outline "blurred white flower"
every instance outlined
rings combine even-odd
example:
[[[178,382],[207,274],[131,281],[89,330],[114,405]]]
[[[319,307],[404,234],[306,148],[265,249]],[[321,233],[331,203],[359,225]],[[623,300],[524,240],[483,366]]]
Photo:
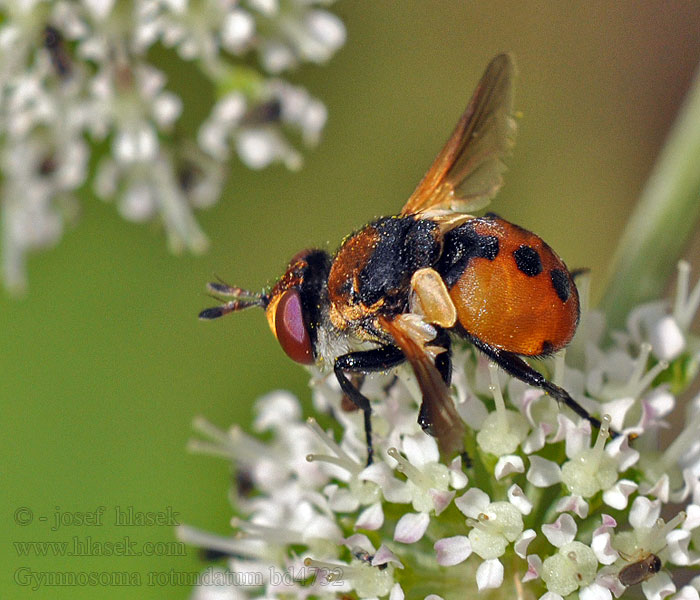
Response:
[[[341,20],[322,8],[324,0],[285,0],[278,2],[223,0],[136,0],[126,3],[98,0],[54,1],[6,0],[0,4],[0,157],[3,161],[1,246],[4,283],[16,291],[26,287],[25,264],[27,251],[58,242],[67,220],[76,216],[77,199],[87,182],[102,199],[114,202],[122,216],[132,221],[161,220],[172,249],[203,250],[208,241],[194,219],[193,209],[213,205],[219,198],[232,148],[246,166],[258,170],[278,161],[293,170],[301,167],[302,155],[286,137],[296,131],[303,145],[316,145],[326,120],[326,107],[304,90],[285,81],[266,77],[305,61],[324,62],[344,43],[345,31]],[[181,60],[191,61],[206,91],[200,97],[213,107],[200,126],[196,146],[187,133],[178,129],[181,116],[189,110],[176,91],[191,84],[176,79],[170,82],[149,51],[156,44],[174,48]],[[42,156],[27,156],[28,148],[40,142],[47,144]],[[260,70],[250,66],[249,52],[259,57]],[[284,61],[271,60],[276,48],[286,55]],[[39,163],[56,168],[36,168]],[[90,161],[93,151],[99,160]]]

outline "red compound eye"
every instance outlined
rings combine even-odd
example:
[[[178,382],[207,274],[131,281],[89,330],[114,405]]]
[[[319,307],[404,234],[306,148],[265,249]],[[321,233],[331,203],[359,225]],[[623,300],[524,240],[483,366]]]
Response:
[[[296,362],[303,364],[312,364],[314,360],[311,342],[303,317],[300,294],[297,289],[292,288],[284,292],[280,298],[275,309],[274,332],[282,348],[289,357]]]

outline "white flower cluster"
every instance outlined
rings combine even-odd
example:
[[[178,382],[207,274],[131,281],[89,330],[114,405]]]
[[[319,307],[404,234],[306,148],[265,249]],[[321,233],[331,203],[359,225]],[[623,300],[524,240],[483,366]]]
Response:
[[[160,218],[173,249],[202,250],[208,242],[193,217],[192,209],[213,204],[220,194],[231,147],[248,167],[258,170],[276,161],[297,169],[302,159],[282,130],[296,131],[305,144],[315,144],[326,121],[326,106],[301,89],[275,77],[303,61],[324,62],[345,42],[343,22],[318,6],[327,0],[44,0],[0,0],[0,203],[2,207],[2,277],[8,287],[21,290],[26,284],[25,265],[27,250],[56,243],[66,222],[77,214],[76,192],[89,183],[98,197],[115,202],[123,217],[136,221]],[[166,87],[166,74],[152,62],[154,44],[174,49],[181,60],[191,61],[202,78],[198,85],[211,86],[216,100],[193,141],[177,129],[184,108],[181,98]],[[261,70],[244,65],[250,55],[257,55]],[[90,158],[94,149],[99,157],[95,170]]]
[[[375,462],[367,467],[362,414],[343,410],[340,391],[332,378],[315,377],[312,384],[317,413],[332,414],[343,430],[340,444],[313,420],[303,421],[298,401],[287,392],[276,392],[258,401],[255,429],[271,441],[263,443],[235,428],[226,433],[199,419],[194,426],[205,438],[192,442],[192,449],[227,457],[237,470],[238,484],[231,495],[239,515],[231,521],[236,533],[221,537],[183,526],[178,530],[181,539],[226,558],[226,566],[215,567],[220,575],[258,574],[256,587],[237,585],[233,578],[203,579],[193,594],[197,600],[260,598],[463,598],[489,592],[489,597],[558,600],[574,594],[583,600],[612,600],[640,587],[647,600],[700,600],[700,577],[685,576],[680,587],[673,580],[678,567],[697,569],[700,565],[700,396],[681,406],[676,397],[695,378],[700,362],[700,340],[687,330],[700,302],[700,282],[689,292],[689,266],[681,264],[675,305],[644,305],[630,314],[626,332],[617,332],[603,345],[600,314],[588,312],[569,354],[549,361],[553,378],[589,409],[603,416],[601,431],[592,436],[591,426],[537,390],[509,378],[469,347],[455,347],[453,389],[456,407],[470,429],[465,441],[469,456],[442,463],[435,440],[422,432],[416,422],[420,392],[409,370],[364,379],[362,391],[373,400]],[[670,443],[661,442],[668,427],[675,433]],[[623,434],[610,440],[610,427]]]

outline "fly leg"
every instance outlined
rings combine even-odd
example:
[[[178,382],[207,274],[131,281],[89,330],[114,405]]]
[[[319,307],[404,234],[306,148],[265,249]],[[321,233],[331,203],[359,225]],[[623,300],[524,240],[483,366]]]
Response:
[[[445,352],[438,354],[435,360],[435,365],[446,386],[450,385],[452,376],[451,345],[451,340],[445,329],[440,329],[438,334],[435,339],[431,341],[431,345],[445,348]],[[425,432],[434,437],[434,435],[431,419],[429,415],[429,408],[424,400],[419,409],[418,423]]]
[[[541,388],[549,394],[559,402],[563,403],[597,429],[601,428],[601,421],[587,412],[588,411],[572,398],[566,390],[550,382],[540,373],[533,368],[519,356],[490,346],[469,335],[470,342],[495,362],[509,374],[532,386]],[[614,438],[620,436],[618,432],[610,430],[610,434]]]
[[[439,354],[436,358],[435,365],[448,387],[451,383],[452,369],[452,362],[451,339],[445,330],[440,330],[439,334],[431,344],[440,346],[446,348],[445,352]],[[472,461],[469,455],[465,450],[460,453],[464,468],[469,469],[472,465]],[[419,423],[422,427],[425,420],[425,414],[422,419],[419,412]]]
[[[452,372],[452,362],[451,339],[448,334],[444,329],[439,329],[438,334],[434,340],[430,342],[430,345],[437,346],[445,348],[445,352],[438,354],[435,360],[435,365],[442,377],[446,385],[449,386],[451,382]]]
[[[359,407],[344,393],[341,399],[340,407],[343,412],[353,412],[359,410]],[[365,373],[352,373],[350,376],[350,381],[353,386],[357,389],[361,389],[364,382],[365,377]]]
[[[343,392],[364,414],[364,424],[367,447],[367,466],[373,462],[373,454],[371,420],[371,406],[369,401],[351,381],[345,373],[364,373],[384,371],[392,368],[405,361],[405,356],[398,347],[387,345],[372,350],[353,352],[336,357],[334,364],[334,372]]]

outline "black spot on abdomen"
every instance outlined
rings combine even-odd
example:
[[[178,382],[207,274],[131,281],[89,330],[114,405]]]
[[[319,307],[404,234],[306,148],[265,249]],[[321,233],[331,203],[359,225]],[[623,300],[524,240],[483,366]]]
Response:
[[[539,253],[532,247],[526,245],[522,245],[512,253],[513,255],[518,269],[527,276],[532,277],[539,275],[543,269],[541,259]]]
[[[562,302],[566,302],[571,294],[571,290],[569,278],[567,273],[560,269],[552,269],[550,273],[552,284],[557,295]]]
[[[555,348],[554,344],[548,340],[544,340],[542,343],[542,348],[539,356],[547,356],[553,353]]]

